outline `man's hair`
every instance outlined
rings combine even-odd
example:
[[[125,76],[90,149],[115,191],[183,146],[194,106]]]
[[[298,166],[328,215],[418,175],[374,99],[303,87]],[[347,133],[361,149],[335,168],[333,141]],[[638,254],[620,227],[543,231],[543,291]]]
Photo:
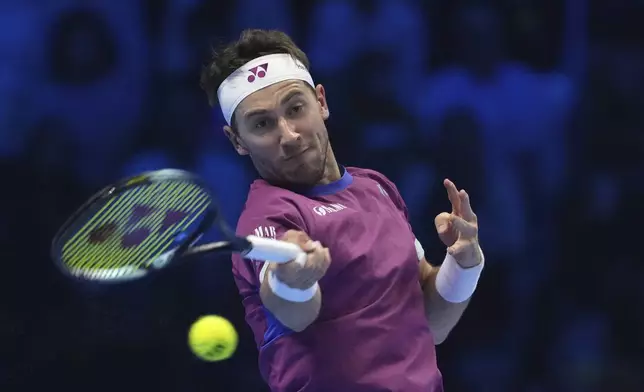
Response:
[[[201,88],[206,92],[210,105],[214,106],[217,101],[217,90],[221,83],[237,69],[246,63],[254,59],[265,55],[282,53],[289,54],[301,62],[308,70],[310,65],[306,55],[293,41],[288,35],[283,32],[275,30],[247,29],[242,32],[238,40],[214,50],[209,61],[202,71],[200,82]]]

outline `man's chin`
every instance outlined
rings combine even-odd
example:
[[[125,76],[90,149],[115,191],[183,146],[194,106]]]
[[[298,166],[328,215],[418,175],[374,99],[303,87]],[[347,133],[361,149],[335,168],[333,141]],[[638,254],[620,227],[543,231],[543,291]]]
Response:
[[[319,184],[323,177],[324,171],[317,167],[305,166],[301,166],[290,172],[285,174],[285,179],[288,183],[298,187],[312,187]]]

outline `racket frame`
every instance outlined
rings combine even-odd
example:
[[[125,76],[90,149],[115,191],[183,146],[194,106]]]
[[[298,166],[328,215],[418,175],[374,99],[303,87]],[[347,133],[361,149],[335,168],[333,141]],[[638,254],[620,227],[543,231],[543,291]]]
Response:
[[[162,169],[162,170],[147,172],[124,179],[102,189],[93,195],[70,216],[60,228],[52,240],[51,255],[59,269],[67,276],[78,280],[96,283],[119,283],[138,279],[153,271],[162,269],[170,265],[178,259],[213,253],[240,253],[242,257],[250,259],[267,260],[276,263],[285,263],[293,260],[302,266],[306,262],[307,255],[300,247],[292,243],[250,235],[246,237],[240,237],[236,235],[222,218],[217,206],[217,201],[202,180],[197,176],[189,172],[177,169]],[[177,247],[170,249],[158,256],[151,262],[144,265],[136,266],[137,271],[122,279],[101,279],[89,277],[82,273],[73,273],[70,269],[62,260],[60,253],[62,247],[60,243],[62,238],[78,219],[84,213],[98,201],[111,198],[135,187],[152,184],[163,180],[188,181],[192,182],[204,190],[210,198],[210,202],[202,219],[195,230],[179,243]],[[219,228],[226,240],[194,246],[195,244],[214,224]]]
[[[119,283],[130,279],[118,280],[84,278],[82,273],[77,274],[72,272],[65,264],[60,253],[62,248],[61,240],[78,219],[99,201],[109,199],[136,187],[152,185],[156,182],[171,180],[178,181],[190,181],[204,190],[208,195],[211,201],[196,229],[191,233],[176,247],[167,251],[159,257],[172,253],[164,263],[164,266],[170,264],[185,253],[202,235],[212,227],[217,222],[225,236],[229,237],[231,231],[221,219],[214,197],[202,180],[194,174],[180,169],[162,169],[155,171],[149,171],[125,178],[99,190],[69,216],[57,231],[51,243],[50,254],[56,265],[66,276],[83,281],[89,281],[97,283]],[[223,243],[211,251],[218,250],[222,251],[226,248],[243,248],[237,251],[242,251],[252,246],[249,242],[245,244],[241,241],[228,241],[227,245]],[[136,267],[147,273],[161,269],[152,262],[148,265],[143,265]]]

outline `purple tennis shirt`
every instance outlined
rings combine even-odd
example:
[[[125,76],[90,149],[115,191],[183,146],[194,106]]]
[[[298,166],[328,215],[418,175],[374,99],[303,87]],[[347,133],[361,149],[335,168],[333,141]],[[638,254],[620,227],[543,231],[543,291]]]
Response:
[[[251,186],[245,208],[239,220],[237,234],[279,238],[289,229],[300,230],[329,248],[332,260],[327,273],[319,282],[322,292],[322,307],[317,320],[302,332],[294,332],[285,327],[262,305],[259,289],[263,264],[233,256],[233,273],[245,307],[246,319],[254,334],[259,351],[259,365],[262,376],[274,392],[385,392],[443,392],[442,379],[436,363],[435,349],[424,311],[423,293],[419,281],[419,263],[414,244],[415,238],[408,221],[406,207],[394,184],[383,175],[371,170],[348,167],[338,181],[315,187],[303,194],[272,186],[263,180],[256,180]]]

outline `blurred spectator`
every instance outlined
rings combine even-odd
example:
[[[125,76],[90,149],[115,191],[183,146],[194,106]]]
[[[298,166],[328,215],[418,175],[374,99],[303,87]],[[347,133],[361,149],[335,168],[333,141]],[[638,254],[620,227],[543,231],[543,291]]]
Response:
[[[439,71],[428,78],[424,96],[419,101],[417,116],[427,142],[434,142],[438,136],[437,131],[447,111],[456,106],[466,107],[472,110],[481,126],[484,156],[488,170],[486,182],[491,181],[497,185],[493,188],[487,189],[489,202],[495,204],[485,209],[492,215],[486,218],[496,222],[494,229],[504,231],[490,236],[490,240],[504,242],[491,245],[495,249],[502,249],[506,252],[517,252],[525,245],[525,208],[522,204],[519,185],[513,167],[512,161],[518,147],[516,142],[519,132],[525,132],[520,125],[528,123],[529,119],[519,122],[515,119],[516,105],[527,104],[526,99],[535,98],[536,81],[524,66],[508,62],[504,56],[501,40],[501,27],[498,14],[491,8],[478,5],[464,8],[458,14],[453,30],[458,41],[457,63]],[[484,231],[481,239],[486,239]]]
[[[308,39],[306,51],[312,66],[314,75],[323,80],[332,75],[341,75],[360,52],[363,45],[365,17],[360,13],[355,2],[343,0],[331,0],[316,3],[310,14],[307,33]]]
[[[42,79],[38,46],[43,34],[41,10],[26,2],[0,2],[0,24],[4,32],[0,36],[0,158],[15,157],[22,153],[29,135],[29,130],[37,120],[33,118],[33,109],[36,104],[34,96]]]
[[[56,83],[76,85],[90,84],[104,77],[112,71],[118,60],[116,47],[109,30],[100,14],[84,9],[79,9],[62,15],[56,22],[52,28],[53,34],[49,47],[50,69],[51,80]]]
[[[113,180],[122,154],[129,148],[134,130],[142,110],[144,87],[148,81],[145,71],[146,54],[139,14],[140,10],[131,2],[111,6],[99,3],[80,8],[61,5],[51,9],[48,39],[43,49],[50,55],[45,59],[50,65],[50,80],[41,87],[38,98],[40,116],[56,116],[73,134],[79,145],[79,162],[75,169],[84,182],[93,186],[100,186],[107,181]]]
[[[330,138],[333,143],[338,145],[335,151],[339,160],[345,164],[352,164],[358,132],[348,128],[346,122],[351,120],[355,112],[354,97],[369,94],[353,86],[362,79],[362,75],[365,70],[360,68],[359,60],[362,53],[365,30],[365,19],[355,2],[342,0],[330,0],[332,1],[317,2],[310,8],[306,28],[305,50],[311,63],[311,71],[315,82],[324,85],[329,106],[330,116],[328,123]],[[372,67],[373,63],[366,66]]]
[[[240,0],[235,2],[236,9],[234,12],[234,23],[230,26],[232,31],[241,31],[247,28],[270,29],[279,29],[289,34],[293,34],[293,16],[291,11],[290,2],[286,0],[273,0],[269,1],[263,0]]]
[[[372,85],[385,85],[389,90],[389,99],[413,113],[413,104],[418,94],[418,81],[422,78],[422,74],[430,54],[431,46],[428,40],[428,31],[430,27],[427,22],[420,2],[404,0],[379,0],[374,2],[375,6],[368,20],[364,51],[371,51],[384,54],[389,58],[389,68],[385,78],[377,81],[372,81]],[[362,70],[382,68],[383,64],[379,62],[374,62],[366,65]]]

